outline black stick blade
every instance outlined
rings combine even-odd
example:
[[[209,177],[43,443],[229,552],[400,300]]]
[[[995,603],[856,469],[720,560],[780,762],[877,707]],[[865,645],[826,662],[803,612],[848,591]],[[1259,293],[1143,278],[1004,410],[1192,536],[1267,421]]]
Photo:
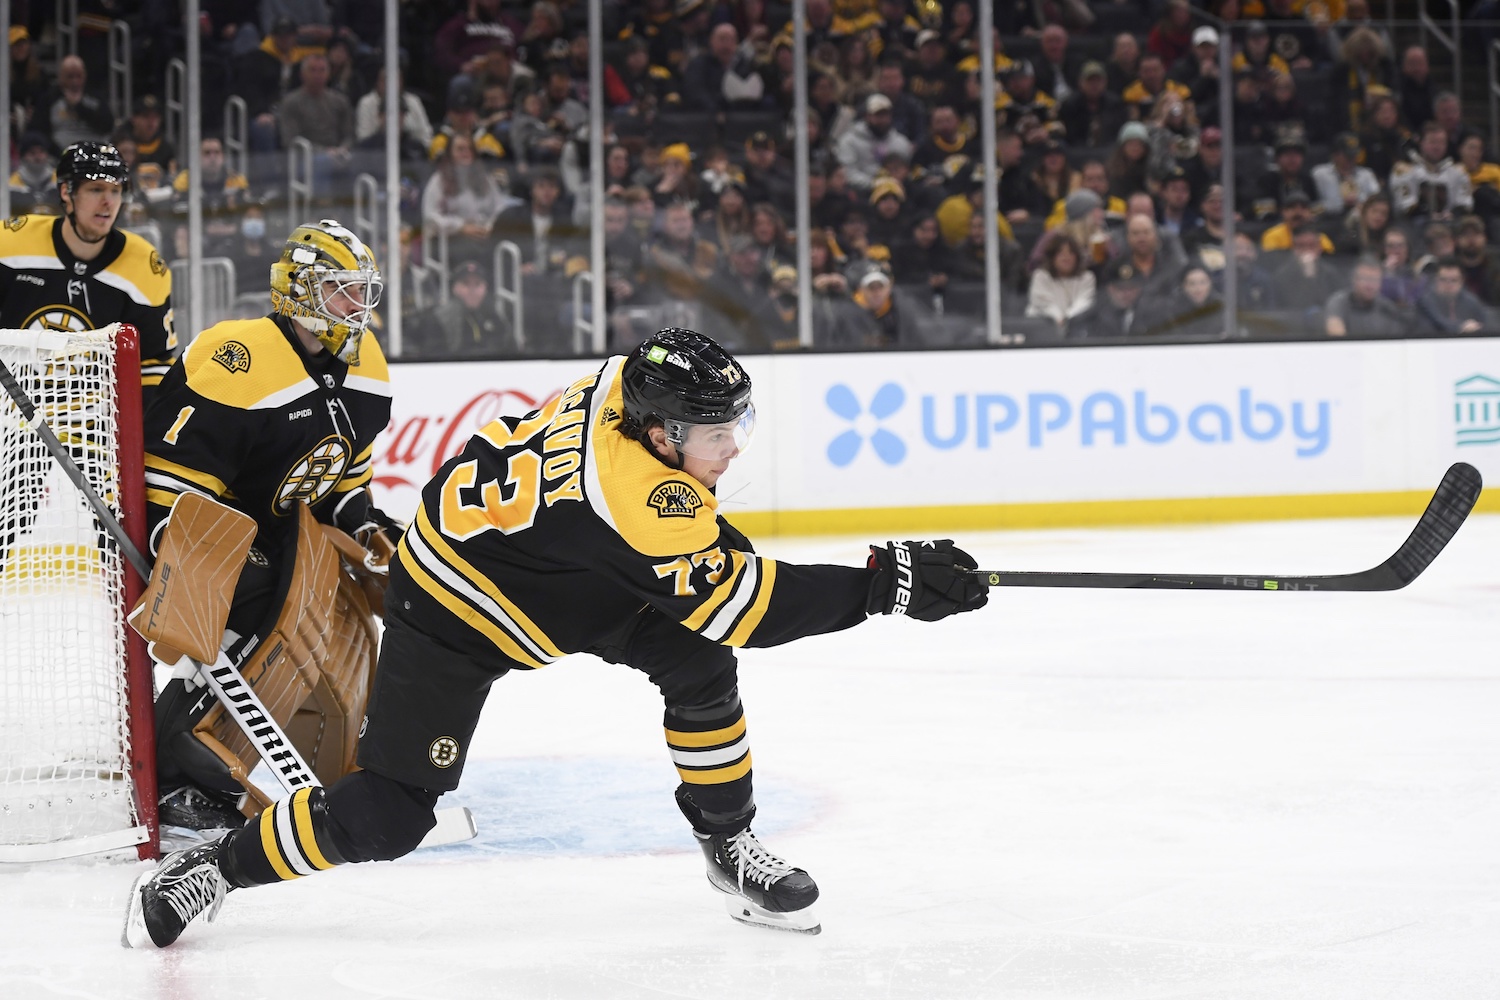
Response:
[[[1355,573],[1331,575],[1161,574],[971,570],[989,586],[1106,588],[1114,589],[1260,590],[1265,591],[1389,591],[1404,588],[1425,570],[1451,540],[1474,507],[1482,490],[1482,477],[1473,466],[1461,462],[1450,466],[1411,534],[1393,555],[1376,567]]]

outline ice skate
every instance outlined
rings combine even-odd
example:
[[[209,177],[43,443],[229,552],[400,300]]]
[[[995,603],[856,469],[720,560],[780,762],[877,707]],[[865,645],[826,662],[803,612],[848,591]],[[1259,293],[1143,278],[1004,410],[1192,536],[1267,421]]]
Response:
[[[744,924],[809,934],[819,934],[821,926],[811,907],[818,897],[817,885],[808,873],[791,865],[764,848],[750,829],[734,834],[696,834],[707,861],[707,875],[712,886],[726,895],[726,909],[732,918]]]
[[[128,948],[158,947],[164,948],[176,941],[188,924],[205,911],[210,922],[214,919],[230,886],[219,871],[217,861],[223,843],[223,839],[169,855],[157,869],[141,876],[132,886],[121,943]]]
[[[158,818],[163,831],[191,843],[218,838],[224,832],[244,826],[245,818],[236,805],[238,796],[207,790],[192,784],[184,784],[163,793],[158,800]]]

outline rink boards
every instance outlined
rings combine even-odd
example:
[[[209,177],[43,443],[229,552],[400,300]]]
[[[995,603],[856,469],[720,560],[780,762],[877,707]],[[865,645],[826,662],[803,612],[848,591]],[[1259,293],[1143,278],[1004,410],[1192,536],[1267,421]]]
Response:
[[[758,421],[753,445],[728,471],[717,490],[725,512],[750,531],[800,533],[955,527],[982,528],[1394,514],[1418,511],[1449,464],[1463,459],[1500,483],[1500,338],[1407,341],[1188,345],[1081,349],[753,356],[743,360],[754,382]],[[499,414],[527,412],[598,362],[573,360],[394,365],[393,420],[376,445],[376,471],[383,504],[402,517],[412,513],[422,484],[474,431]],[[1500,502],[1482,500],[1480,509],[1500,510]]]

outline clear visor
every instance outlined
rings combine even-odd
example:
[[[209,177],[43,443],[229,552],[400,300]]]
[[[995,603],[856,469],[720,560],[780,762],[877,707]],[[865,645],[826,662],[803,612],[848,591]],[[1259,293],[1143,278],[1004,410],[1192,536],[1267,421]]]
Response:
[[[383,281],[377,271],[329,271],[319,274],[311,289],[317,300],[313,308],[331,324],[346,323],[353,328],[362,330],[368,327],[371,315],[379,301],[383,290]]]
[[[715,424],[698,424],[672,420],[665,423],[669,438],[680,453],[707,461],[720,461],[734,457],[747,449],[753,435],[755,424],[755,407],[751,403],[737,420]]]

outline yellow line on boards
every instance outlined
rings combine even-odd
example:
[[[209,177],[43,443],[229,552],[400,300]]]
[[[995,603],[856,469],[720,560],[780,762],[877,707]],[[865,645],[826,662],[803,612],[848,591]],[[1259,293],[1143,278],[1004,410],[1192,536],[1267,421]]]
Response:
[[[1432,496],[1430,490],[1397,492],[1142,500],[1092,501],[733,513],[727,518],[747,535],[822,535],[916,531],[966,530],[975,531],[1079,527],[1121,526],[1358,517],[1418,516]],[[1475,511],[1500,513],[1500,491],[1483,493]]]

